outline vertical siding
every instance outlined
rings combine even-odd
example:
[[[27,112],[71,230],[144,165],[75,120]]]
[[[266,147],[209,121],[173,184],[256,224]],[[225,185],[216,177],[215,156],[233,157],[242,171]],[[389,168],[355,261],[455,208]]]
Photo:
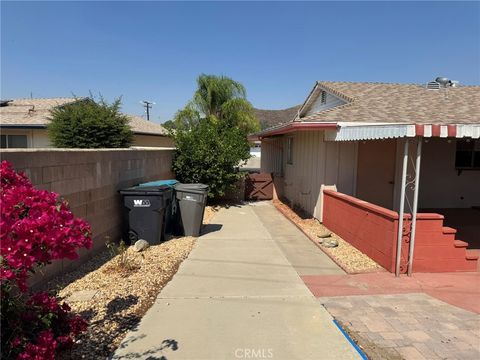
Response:
[[[272,173],[276,176],[282,176],[283,172],[283,138],[273,138],[269,139],[262,140],[261,149],[261,171],[263,172]]]
[[[307,132],[298,132],[281,138],[262,140],[262,171],[272,172],[281,160],[278,148],[286,149],[285,144],[288,137],[293,137],[293,164],[286,164],[286,153],[283,157],[283,188],[279,196],[285,197],[295,206],[300,207],[310,215],[316,216],[321,208],[320,189],[322,185],[335,185],[339,191],[353,196],[355,187],[356,151],[356,144],[352,142],[330,142],[324,141],[324,133],[320,131],[309,131]],[[273,143],[278,147],[272,147]]]

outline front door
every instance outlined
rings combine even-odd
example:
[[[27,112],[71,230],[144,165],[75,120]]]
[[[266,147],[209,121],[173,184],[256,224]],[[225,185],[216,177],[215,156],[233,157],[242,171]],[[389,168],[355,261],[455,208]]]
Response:
[[[356,197],[369,202],[389,209],[393,209],[393,198],[395,171],[395,163],[396,145],[394,140],[381,140],[377,141],[370,141],[360,142],[358,147],[357,188]]]

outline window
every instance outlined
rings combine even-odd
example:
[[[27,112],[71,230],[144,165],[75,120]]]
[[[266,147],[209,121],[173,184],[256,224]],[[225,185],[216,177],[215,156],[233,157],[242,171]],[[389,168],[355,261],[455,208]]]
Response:
[[[455,167],[458,169],[476,169],[480,170],[480,140],[466,139],[464,140],[458,140],[456,144],[456,148]]]
[[[1,135],[1,148],[27,148],[28,146],[27,140],[27,136],[25,135]]]
[[[324,91],[322,91],[321,94],[321,104],[326,104],[327,97],[327,93]]]
[[[289,137],[291,138],[287,138],[287,164],[293,164],[293,138]]]

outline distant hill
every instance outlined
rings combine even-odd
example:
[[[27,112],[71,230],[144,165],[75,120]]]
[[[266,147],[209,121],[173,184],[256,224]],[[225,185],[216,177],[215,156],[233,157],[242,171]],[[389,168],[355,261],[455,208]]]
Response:
[[[254,109],[255,114],[257,118],[260,123],[262,130],[279,124],[288,122],[293,120],[301,106],[300,104],[296,106],[281,110],[272,110]]]

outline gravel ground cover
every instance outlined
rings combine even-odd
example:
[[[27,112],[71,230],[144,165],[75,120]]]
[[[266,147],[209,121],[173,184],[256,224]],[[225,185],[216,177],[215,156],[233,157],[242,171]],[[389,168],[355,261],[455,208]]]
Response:
[[[275,199],[271,201],[280,211],[304,231],[316,244],[320,244],[322,239],[318,237],[331,232],[331,236],[327,239],[335,239],[338,243],[338,247],[328,248],[320,245],[323,251],[333,259],[340,266],[348,273],[363,273],[383,270],[383,268],[370,258],[354,247],[313,218],[309,218],[300,213],[295,212],[286,204],[279,200]]]
[[[158,245],[152,246],[141,252],[135,252],[130,246],[123,257],[123,267],[120,254],[112,258],[110,251],[103,251],[82,265],[76,270],[56,278],[46,284],[45,288],[56,291],[57,295],[68,303],[74,311],[80,314],[89,321],[88,331],[79,337],[76,344],[72,350],[62,354],[61,359],[105,359],[113,353],[129,330],[133,329],[137,325],[141,318],[154,302],[158,294],[173,276],[181,263],[188,255],[194,246],[196,239],[192,237],[178,237]],[[204,223],[208,223],[220,207],[207,207],[204,216]]]

